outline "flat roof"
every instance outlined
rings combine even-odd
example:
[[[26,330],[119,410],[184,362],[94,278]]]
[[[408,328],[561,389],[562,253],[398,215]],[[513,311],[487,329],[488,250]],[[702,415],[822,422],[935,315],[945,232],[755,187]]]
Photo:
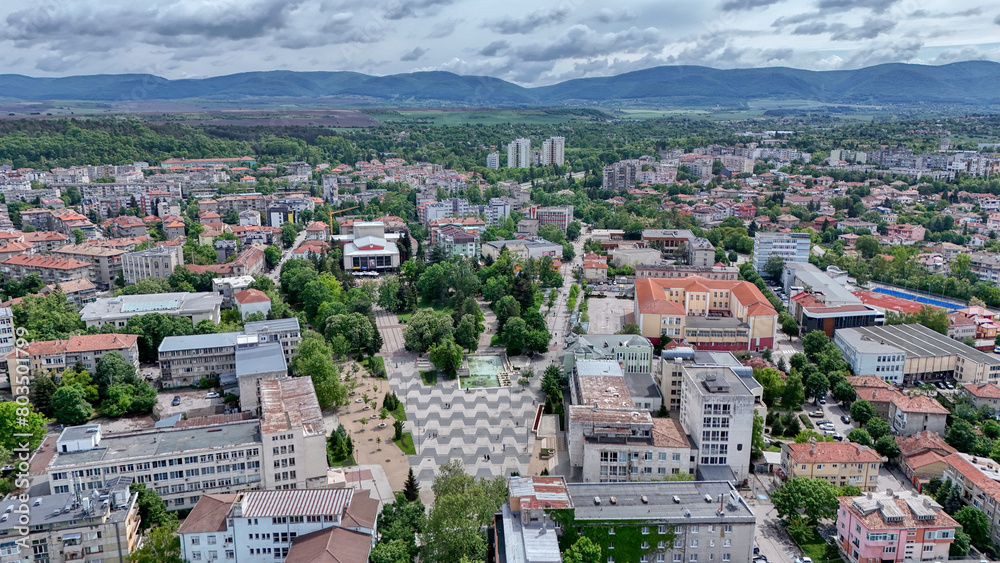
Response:
[[[662,400],[662,396],[655,380],[651,373],[643,373],[629,372],[624,374],[624,377],[629,393],[633,399],[642,398],[653,398]]]
[[[195,335],[173,336],[165,337],[158,349],[159,353],[175,351],[210,348],[235,347],[238,338],[243,333],[235,332],[220,333]]]
[[[843,286],[817,267],[809,262],[785,262],[784,269],[792,271],[792,276],[788,277],[783,274],[784,289],[787,293],[792,285],[800,285],[791,283],[797,278],[803,284],[809,286],[812,291],[822,293],[826,298],[826,302],[830,305],[853,304],[861,305],[861,300]]]
[[[982,364],[1000,365],[1000,358],[980,351],[919,324],[905,324],[870,327],[860,327],[840,329],[836,332],[846,338],[851,346],[864,353],[875,353],[884,351],[886,346],[894,347],[905,352],[908,360],[911,357],[917,358],[959,355]]]
[[[300,325],[299,320],[295,317],[290,318],[276,319],[248,322],[244,324],[244,333],[255,333],[269,331],[281,331],[300,330]]]
[[[83,425],[65,427],[59,436],[57,442],[71,441],[88,440],[95,434],[100,432],[100,424],[89,424]]]
[[[685,521],[695,523],[703,521],[717,522],[721,521],[756,522],[754,514],[728,481],[678,481],[672,482],[598,483],[568,483],[567,488],[575,508],[575,519],[580,520],[594,520],[599,521],[618,520]],[[721,495],[723,515],[719,515]],[[711,498],[711,502],[705,502],[706,494]],[[600,505],[595,504],[595,498],[600,498]],[[613,505],[610,500],[613,495],[616,501]],[[675,495],[680,502],[674,502]]]
[[[48,495],[32,496],[29,506],[30,511],[27,526],[49,526],[62,523],[73,522],[68,529],[64,529],[63,539],[69,539],[70,529],[89,529],[93,526],[105,522],[105,518],[115,521],[123,521],[137,493],[129,493],[129,503],[124,507],[112,511],[110,505],[104,506],[104,500],[93,496],[83,496],[91,502],[91,511],[89,515],[76,500],[74,493],[67,492]],[[6,533],[24,525],[18,522],[17,513],[10,513],[19,507],[20,501],[14,498],[0,502],[0,513],[8,513],[9,516],[5,522],[0,522],[0,532]]]
[[[173,454],[182,455],[189,451],[223,447],[241,444],[260,444],[259,424],[254,420],[229,424],[191,428],[169,429],[157,429],[135,433],[102,435],[100,448],[79,452],[57,453],[52,463],[52,467],[62,467],[101,462],[117,462]]]
[[[145,294],[120,296],[109,298],[102,298],[86,305],[80,312],[83,321],[100,321],[107,317],[129,316],[155,312],[173,315],[189,315],[221,308],[222,297],[215,292],[203,292],[197,293],[177,292],[173,293]]]
[[[254,374],[277,372],[287,372],[287,367],[282,346],[278,341],[247,348],[238,348],[235,353],[237,377]]]

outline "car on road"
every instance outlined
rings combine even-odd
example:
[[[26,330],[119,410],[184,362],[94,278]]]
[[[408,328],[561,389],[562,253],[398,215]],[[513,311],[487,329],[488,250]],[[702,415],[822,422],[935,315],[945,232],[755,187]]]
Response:
[[[821,405],[825,405],[827,403],[826,398],[820,398],[819,402]]]
[[[215,392],[210,392],[206,394],[206,398],[210,399],[214,398],[218,398],[220,396],[219,393]]]
[[[840,417],[842,418],[841,419],[844,424],[850,424],[851,422],[850,416],[844,415]]]
[[[173,405],[171,406],[176,406],[180,405],[181,400],[180,397],[181,396],[174,396],[171,404]]]

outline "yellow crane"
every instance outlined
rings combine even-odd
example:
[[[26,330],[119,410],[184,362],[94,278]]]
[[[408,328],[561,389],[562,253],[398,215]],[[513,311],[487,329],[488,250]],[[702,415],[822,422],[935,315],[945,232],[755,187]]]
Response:
[[[349,208],[344,209],[330,212],[329,217],[329,226],[331,230],[330,232],[334,234],[333,227],[333,215],[341,213],[348,211],[359,208],[361,206],[354,206]]]

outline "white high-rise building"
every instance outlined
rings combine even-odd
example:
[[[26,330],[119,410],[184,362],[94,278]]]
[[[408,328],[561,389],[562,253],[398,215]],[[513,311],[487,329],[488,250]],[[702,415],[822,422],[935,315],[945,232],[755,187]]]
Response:
[[[507,166],[510,168],[530,168],[531,143],[530,139],[522,138],[517,138],[508,145],[508,155]]]
[[[541,164],[544,166],[554,165],[563,166],[565,162],[564,154],[565,144],[565,138],[560,136],[551,137],[544,141],[541,153]]]
[[[486,160],[486,167],[490,169],[498,169],[500,164],[499,157],[499,152],[492,152],[487,155]]]
[[[746,380],[738,375],[733,368],[726,366],[684,366],[682,370],[680,423],[699,452],[697,467],[703,479],[709,480],[731,471],[738,484],[748,477],[755,399]],[[753,379],[749,377],[749,382],[756,383]]]

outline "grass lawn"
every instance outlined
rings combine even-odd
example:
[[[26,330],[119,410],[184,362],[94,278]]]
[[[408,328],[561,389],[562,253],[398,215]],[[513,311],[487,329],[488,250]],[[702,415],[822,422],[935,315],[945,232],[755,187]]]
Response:
[[[395,418],[393,419],[403,421],[407,420],[404,408],[401,402],[397,408],[389,413]]]
[[[822,538],[819,533],[814,530],[810,538],[804,539],[793,533],[789,529],[789,534],[796,543],[802,550],[804,554],[812,558],[814,563],[823,563],[828,561],[826,557],[826,543]],[[840,562],[840,559],[835,559],[830,562]]]
[[[429,386],[436,385],[437,381],[437,370],[428,370],[421,372],[421,379],[424,384]]]
[[[353,455],[350,455],[345,458],[340,460],[334,460],[328,464],[332,467],[342,466],[341,467],[347,466],[351,466],[356,465],[356,461],[354,460]]]
[[[403,433],[401,440],[393,440],[393,443],[397,445],[403,452],[404,454],[411,455],[415,455],[416,453],[411,433],[407,433]]]

